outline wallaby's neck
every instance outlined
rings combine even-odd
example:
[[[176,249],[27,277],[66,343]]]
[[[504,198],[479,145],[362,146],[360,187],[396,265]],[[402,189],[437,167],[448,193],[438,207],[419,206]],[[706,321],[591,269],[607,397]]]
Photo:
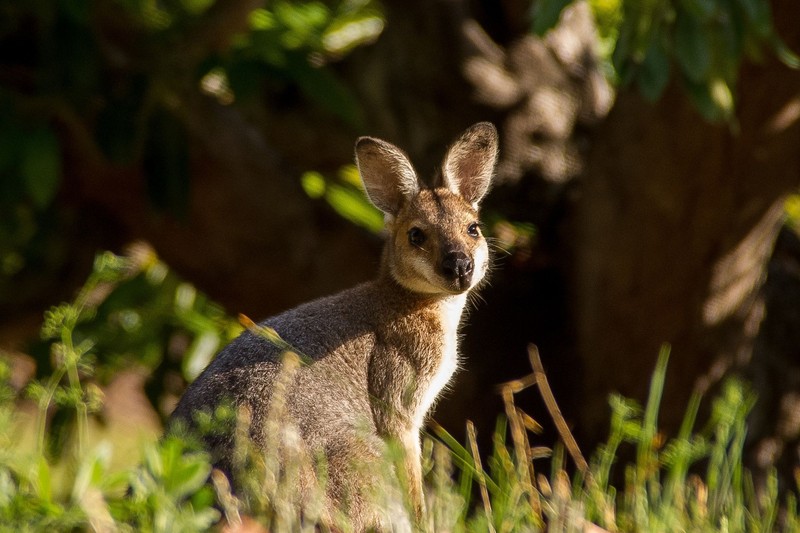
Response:
[[[408,344],[413,348],[412,357],[418,358],[420,375],[415,378],[416,401],[408,414],[417,430],[422,427],[425,417],[441,391],[446,386],[459,365],[458,346],[458,331],[467,297],[467,293],[452,295],[435,295],[416,292],[402,286],[392,275],[384,257],[377,283],[382,297],[386,297],[394,311],[408,320],[398,320],[393,326],[402,328],[401,324],[412,324],[418,320],[424,321],[427,327],[412,327],[409,333],[425,332],[424,337]],[[425,345],[428,349],[419,349]]]

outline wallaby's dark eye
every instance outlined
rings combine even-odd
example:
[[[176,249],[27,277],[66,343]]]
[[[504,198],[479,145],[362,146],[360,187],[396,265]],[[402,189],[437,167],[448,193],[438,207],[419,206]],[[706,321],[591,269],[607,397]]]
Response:
[[[467,233],[471,236],[473,237],[477,237],[480,235],[479,230],[479,225],[477,222],[470,224],[467,229]]]
[[[419,247],[425,242],[426,238],[425,234],[421,229],[416,227],[412,227],[408,232],[408,237],[410,244]]]

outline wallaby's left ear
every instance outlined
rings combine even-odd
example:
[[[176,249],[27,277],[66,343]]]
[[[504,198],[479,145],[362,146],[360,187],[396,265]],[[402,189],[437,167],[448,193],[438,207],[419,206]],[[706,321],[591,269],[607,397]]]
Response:
[[[357,140],[355,151],[355,159],[368,197],[373,204],[384,213],[395,216],[403,204],[416,194],[419,190],[419,181],[416,173],[406,154],[400,149],[390,143],[379,139],[368,137],[362,137]]]
[[[496,128],[490,122],[480,122],[467,129],[457,141],[449,148],[444,160],[442,170],[442,177],[443,185],[461,196],[475,207],[482,200],[489,188],[497,160],[498,154],[498,136]]]

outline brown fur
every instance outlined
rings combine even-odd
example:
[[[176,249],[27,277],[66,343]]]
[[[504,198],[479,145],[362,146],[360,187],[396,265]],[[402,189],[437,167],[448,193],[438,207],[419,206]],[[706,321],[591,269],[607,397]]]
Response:
[[[290,377],[281,424],[296,427],[306,451],[325,453],[329,474],[327,492],[330,509],[345,507],[357,530],[388,527],[382,513],[368,504],[387,440],[395,440],[405,449],[405,472],[398,473],[408,480],[417,520],[424,511],[420,457],[420,431],[428,410],[457,367],[457,330],[467,293],[483,279],[488,263],[488,247],[476,226],[478,204],[487,191],[496,160],[497,133],[489,123],[479,123],[467,130],[448,151],[437,188],[423,189],[407,157],[393,145],[377,139],[361,138],[356,144],[356,158],[369,199],[387,215],[387,238],[378,279],[328,297],[307,303],[263,322],[297,351],[310,359]],[[270,442],[266,429],[280,368],[282,348],[247,331],[222,351],[185,394],[172,417],[192,424],[195,411],[209,409],[225,398],[250,411],[250,435],[258,448]],[[230,469],[234,437],[226,435],[208,442],[219,464]],[[424,242],[413,244],[410,236],[411,230],[423,233]]]

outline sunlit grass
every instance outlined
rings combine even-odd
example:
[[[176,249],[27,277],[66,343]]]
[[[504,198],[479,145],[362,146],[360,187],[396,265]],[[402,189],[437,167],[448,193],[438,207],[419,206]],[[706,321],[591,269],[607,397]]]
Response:
[[[610,398],[611,422],[608,440],[586,459],[566,427],[532,348],[533,373],[499,387],[506,407],[498,419],[491,450],[479,450],[472,425],[467,428],[467,442],[460,442],[432,421],[423,446],[427,512],[419,528],[429,531],[500,532],[536,531],[800,531],[794,487],[779,495],[776,472],[769,473],[765,486],[757,487],[744,465],[743,452],[747,415],[755,399],[744,381],[728,380],[716,398],[691,397],[681,429],[674,437],[663,434],[657,423],[670,351],[665,346],[659,357],[645,406],[617,395]],[[233,491],[226,477],[212,468],[207,454],[175,434],[160,440],[157,426],[148,426],[138,435],[97,418],[104,400],[92,377],[105,359],[94,351],[100,346],[86,331],[102,331],[87,326],[87,322],[114,315],[96,311],[136,276],[131,270],[131,258],[105,256],[77,300],[49,312],[43,328],[54,357],[53,372],[28,389],[34,401],[24,399],[8,385],[9,371],[4,363],[0,371],[0,530],[212,531],[221,519],[235,525],[244,520],[262,524],[267,531],[346,531],[350,528],[347,512],[328,514],[325,507],[325,463],[304,453],[273,453],[274,449],[290,450],[298,435],[281,424],[280,412],[273,413],[271,436],[284,445],[255,450],[246,438],[240,438],[235,466],[240,473]],[[389,446],[380,473],[383,490],[373,496],[385,512],[386,522],[400,532],[410,527],[406,489],[396,467],[403,460],[397,447]],[[515,394],[527,387],[538,387],[562,438],[551,447],[537,433],[540,426],[516,404]],[[51,448],[54,412],[69,419],[71,428],[56,454]],[[195,307],[194,301],[171,307],[176,314],[208,309],[215,318],[206,324],[219,324],[216,307]],[[301,503],[297,495],[298,475],[312,471],[314,480]],[[247,415],[223,410],[219,413],[236,418],[237,435],[246,435]],[[700,424],[697,414],[703,401],[710,402],[710,418]],[[186,300],[186,293],[169,284],[163,286],[172,298]],[[97,286],[108,288],[98,298]]]

